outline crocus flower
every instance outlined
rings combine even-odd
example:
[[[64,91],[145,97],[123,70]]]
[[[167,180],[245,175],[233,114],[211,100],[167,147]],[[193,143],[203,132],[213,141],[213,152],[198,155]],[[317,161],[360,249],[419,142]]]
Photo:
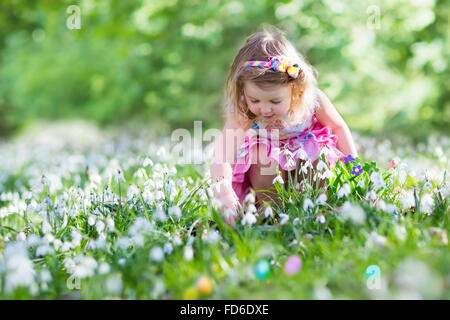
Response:
[[[387,168],[387,170],[388,170],[392,168],[396,165],[394,158],[393,161],[392,159]]]
[[[344,157],[345,163],[346,165],[350,165],[349,164],[354,162],[355,161],[355,157],[354,159],[350,153],[348,156]]]
[[[363,168],[362,170],[361,165],[357,165],[359,166],[353,166],[353,169],[351,173],[356,175],[356,176],[360,175],[363,171]]]

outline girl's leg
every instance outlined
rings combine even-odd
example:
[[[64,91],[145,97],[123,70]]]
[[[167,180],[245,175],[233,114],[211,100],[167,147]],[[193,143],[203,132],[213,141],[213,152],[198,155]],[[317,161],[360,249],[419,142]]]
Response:
[[[253,160],[248,173],[251,186],[256,192],[256,200],[260,202],[267,201],[276,200],[277,194],[273,185],[273,181],[277,174],[275,169],[278,167],[282,177],[286,184],[287,172],[281,169],[275,161],[271,161],[267,156],[266,147],[264,144],[256,144],[253,148],[252,152]],[[259,190],[269,190],[267,191],[257,191]]]

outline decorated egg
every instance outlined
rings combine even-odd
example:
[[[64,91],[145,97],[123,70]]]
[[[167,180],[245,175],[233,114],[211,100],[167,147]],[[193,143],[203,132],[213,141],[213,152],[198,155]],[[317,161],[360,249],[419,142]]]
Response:
[[[196,288],[194,287],[189,287],[184,291],[182,299],[185,300],[196,300],[198,297],[198,293]]]
[[[207,276],[203,276],[199,278],[197,282],[197,290],[200,294],[207,295],[213,292],[213,284],[211,279]]]
[[[285,264],[284,268],[284,272],[289,275],[291,275],[295,274],[300,271],[301,267],[301,260],[298,256],[294,255],[293,255],[289,257]]]
[[[253,269],[256,277],[260,280],[265,280],[268,276],[270,272],[270,265],[269,261],[265,259],[261,259],[254,265]]]

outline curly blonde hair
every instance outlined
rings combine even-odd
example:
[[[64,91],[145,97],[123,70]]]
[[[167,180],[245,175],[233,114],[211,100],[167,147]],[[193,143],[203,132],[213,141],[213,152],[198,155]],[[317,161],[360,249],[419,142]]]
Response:
[[[233,61],[230,69],[226,84],[225,101],[225,109],[227,116],[238,114],[241,119],[250,120],[255,119],[256,115],[251,112],[248,107],[243,94],[244,81],[252,81],[261,88],[273,85],[291,85],[291,106],[289,110],[289,116],[288,120],[297,123],[304,121],[308,115],[312,113],[317,106],[316,87],[317,84],[316,77],[317,72],[305,59],[285,37],[285,33],[276,27],[270,28],[265,28],[261,31],[253,34],[248,37],[236,56]],[[245,62],[249,60],[266,60],[271,56],[281,56],[292,63],[297,63],[302,71],[297,78],[290,77],[287,72],[279,72],[275,71],[270,67],[246,67]]]

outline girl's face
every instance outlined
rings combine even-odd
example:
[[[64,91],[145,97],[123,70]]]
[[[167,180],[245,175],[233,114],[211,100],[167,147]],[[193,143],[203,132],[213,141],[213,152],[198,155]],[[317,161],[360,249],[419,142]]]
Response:
[[[256,84],[251,81],[244,81],[244,97],[251,112],[257,116],[266,120],[271,121],[278,119],[285,115],[289,110],[291,102],[291,85],[273,85],[269,87],[265,87],[264,89],[259,88]]]

